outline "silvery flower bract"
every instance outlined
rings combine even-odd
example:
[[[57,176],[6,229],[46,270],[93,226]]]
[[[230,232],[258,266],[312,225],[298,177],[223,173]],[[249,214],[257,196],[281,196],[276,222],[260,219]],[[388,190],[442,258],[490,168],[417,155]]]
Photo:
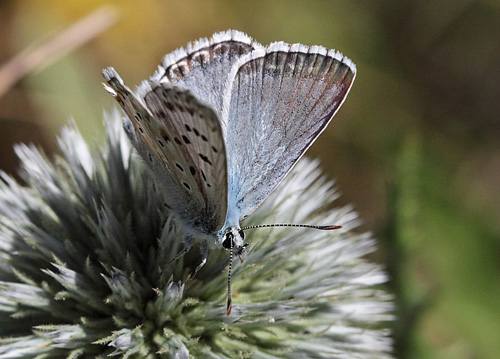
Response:
[[[390,320],[391,298],[377,287],[387,279],[377,265],[365,262],[361,257],[374,249],[374,242],[368,234],[355,234],[356,216],[349,208],[326,210],[328,203],[337,196],[321,173],[316,162],[303,159],[263,204],[248,220],[250,225],[283,219],[299,223],[329,221],[341,224],[345,230],[327,232],[304,229],[278,228],[249,233],[251,248],[243,262],[235,261],[234,287],[238,303],[228,318],[225,309],[227,255],[225,250],[213,249],[205,266],[192,281],[191,274],[199,263],[199,251],[191,251],[170,264],[182,246],[182,232],[164,202],[165,198],[147,169],[132,150],[121,128],[119,115],[115,111],[108,120],[108,138],[105,145],[88,147],[73,126],[64,130],[60,139],[61,155],[50,161],[35,148],[23,145],[15,149],[22,161],[22,175],[27,185],[21,185],[4,173],[0,182],[0,358],[7,358],[215,358],[388,358],[391,347],[384,322]]]

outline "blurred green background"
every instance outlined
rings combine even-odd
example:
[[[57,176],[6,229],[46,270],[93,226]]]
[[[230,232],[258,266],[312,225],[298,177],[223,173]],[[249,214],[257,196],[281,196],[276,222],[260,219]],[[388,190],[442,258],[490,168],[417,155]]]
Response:
[[[320,158],[324,169],[336,182],[342,196],[338,204],[352,204],[364,222],[362,229],[372,231],[380,241],[379,250],[372,259],[382,263],[391,275],[389,290],[395,293],[398,319],[393,328],[396,358],[498,358],[500,354],[500,50],[500,2],[467,0],[424,1],[414,0],[265,1],[147,0],[142,1],[0,0],[0,87],[5,86],[0,101],[0,124],[1,168],[13,173],[18,163],[11,148],[14,142],[34,142],[50,152],[55,151],[55,134],[72,117],[89,140],[102,137],[102,112],[113,108],[113,100],[102,88],[101,68],[113,65],[131,87],[152,74],[163,55],[193,40],[230,28],[244,31],[263,44],[278,40],[339,49],[358,65],[358,77],[348,98],[331,125],[308,152],[308,156]],[[99,10],[100,18],[66,40],[57,39],[68,27],[107,3],[107,8]],[[40,61],[40,52],[32,51],[31,68],[16,54],[39,48],[48,50],[50,61]],[[87,42],[66,54],[64,49],[95,30],[100,22],[106,24]],[[20,79],[9,84],[5,78],[16,73]],[[62,48],[46,46],[53,41],[63,44]]]

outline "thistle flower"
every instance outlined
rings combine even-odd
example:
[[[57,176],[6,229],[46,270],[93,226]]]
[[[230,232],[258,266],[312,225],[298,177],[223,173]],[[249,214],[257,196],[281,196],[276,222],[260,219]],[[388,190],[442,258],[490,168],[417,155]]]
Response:
[[[385,329],[392,306],[390,299],[378,286],[387,279],[379,267],[360,258],[373,250],[375,241],[368,235],[352,232],[358,221],[350,208],[327,209],[337,194],[318,168],[318,162],[303,159],[279,187],[244,224],[249,225],[284,221],[298,223],[336,223],[344,227],[340,230],[326,232],[295,228],[256,229],[248,232],[249,250],[245,257],[233,263],[233,312],[226,316],[227,272],[228,256],[225,250],[211,249],[205,266],[193,278],[192,274],[200,261],[201,253],[194,249],[174,261],[182,246],[182,230],[171,215],[148,169],[131,147],[121,128],[120,113],[114,112],[107,118],[107,138],[104,146],[89,148],[74,125],[65,128],[59,140],[61,155],[50,160],[38,149],[24,145],[17,146],[16,151],[22,162],[22,175],[27,185],[21,185],[3,172],[0,187],[0,358],[104,358],[110,356],[128,358],[390,358],[391,343]]]

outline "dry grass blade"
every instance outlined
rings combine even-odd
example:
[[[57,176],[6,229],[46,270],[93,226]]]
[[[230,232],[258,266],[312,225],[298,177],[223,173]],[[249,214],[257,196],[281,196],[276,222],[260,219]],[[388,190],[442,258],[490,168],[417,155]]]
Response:
[[[37,43],[32,45],[17,55],[5,64],[0,67],[0,98],[22,78],[32,71],[42,69],[95,37],[115,23],[117,20],[117,11],[113,6],[107,5],[99,8],[70,26],[54,35]]]

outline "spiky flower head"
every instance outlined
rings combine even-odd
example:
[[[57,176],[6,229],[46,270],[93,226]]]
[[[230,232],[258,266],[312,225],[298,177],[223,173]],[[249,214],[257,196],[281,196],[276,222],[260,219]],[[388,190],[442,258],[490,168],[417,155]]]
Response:
[[[303,159],[281,185],[244,224],[248,225],[283,221],[301,223],[334,223],[342,225],[343,229],[329,232],[292,228],[258,229],[248,233],[250,249],[243,261],[236,260],[233,273],[234,307],[230,316],[226,315],[227,273],[228,254],[225,250],[211,249],[207,263],[193,279],[192,274],[202,257],[196,248],[174,261],[182,246],[182,231],[164,204],[164,196],[156,187],[152,175],[132,149],[121,128],[120,114],[113,112],[107,120],[107,138],[104,145],[89,148],[73,124],[64,129],[59,140],[61,155],[49,160],[39,149],[24,145],[17,146],[16,151],[22,162],[23,186],[3,172],[0,192],[0,358],[173,358],[388,358],[391,345],[385,329],[391,307],[390,299],[378,286],[387,279],[378,266],[360,258],[373,250],[374,242],[368,234],[355,234],[356,216],[349,208],[327,209],[336,195],[314,161]]]

